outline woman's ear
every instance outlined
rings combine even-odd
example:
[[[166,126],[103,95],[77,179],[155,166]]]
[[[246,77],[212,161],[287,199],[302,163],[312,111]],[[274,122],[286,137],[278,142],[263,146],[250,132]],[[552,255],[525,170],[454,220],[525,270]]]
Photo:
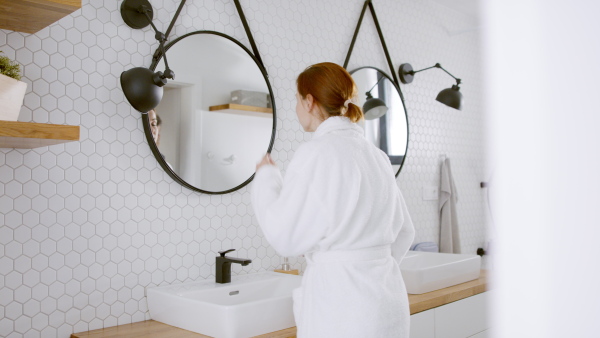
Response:
[[[307,106],[309,113],[314,108],[315,102],[314,98],[311,94],[307,94],[305,98],[306,104],[307,102]]]

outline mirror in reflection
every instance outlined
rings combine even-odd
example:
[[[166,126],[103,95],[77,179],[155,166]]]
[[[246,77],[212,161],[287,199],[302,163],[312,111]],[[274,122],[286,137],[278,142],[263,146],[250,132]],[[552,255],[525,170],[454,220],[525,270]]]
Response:
[[[361,122],[368,140],[384,151],[389,157],[397,177],[404,163],[408,142],[408,125],[406,112],[403,100],[397,87],[387,74],[374,67],[363,67],[350,72],[357,86],[358,94],[357,101],[365,113],[365,120]]]
[[[272,102],[272,90],[264,72],[248,49],[232,38],[217,32],[199,31],[180,37],[167,47],[168,63],[173,69],[177,69],[177,76],[164,87],[163,99],[154,111],[144,114],[146,136],[157,159],[170,176],[188,188],[201,192],[219,194],[237,190],[251,181],[257,161],[272,147],[275,131],[275,108]],[[165,63],[161,58],[150,69],[163,69]]]

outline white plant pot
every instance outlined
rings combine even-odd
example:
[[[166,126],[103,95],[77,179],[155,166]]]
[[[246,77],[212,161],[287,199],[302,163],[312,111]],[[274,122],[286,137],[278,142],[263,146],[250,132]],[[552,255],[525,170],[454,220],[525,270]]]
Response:
[[[1,74],[0,75],[0,120],[11,121],[17,121],[20,112],[27,87],[26,83]]]

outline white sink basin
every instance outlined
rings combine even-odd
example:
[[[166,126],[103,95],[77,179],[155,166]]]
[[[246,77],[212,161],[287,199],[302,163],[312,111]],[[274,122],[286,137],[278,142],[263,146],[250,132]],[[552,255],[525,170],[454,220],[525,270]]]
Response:
[[[481,257],[477,255],[409,251],[399,266],[409,294],[420,294],[429,292],[462,283],[479,278],[481,266]]]
[[[147,299],[150,316],[154,320],[195,332],[218,338],[245,338],[285,329],[295,326],[292,304],[292,291],[300,286],[302,277],[293,275],[271,272],[264,272],[255,274],[232,276],[232,282],[227,284],[217,284],[213,279],[168,286],[156,287],[147,289]]]

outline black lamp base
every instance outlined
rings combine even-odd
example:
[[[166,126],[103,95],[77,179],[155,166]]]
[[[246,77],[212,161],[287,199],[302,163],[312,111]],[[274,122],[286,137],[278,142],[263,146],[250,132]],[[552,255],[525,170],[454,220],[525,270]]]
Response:
[[[151,5],[148,0],[124,0],[120,8],[121,15],[125,23],[130,27],[136,29],[140,29],[148,26],[150,22],[143,12],[139,11],[144,5],[149,11],[147,12],[151,20],[153,17],[153,10]]]
[[[400,80],[403,84],[408,84],[412,82],[414,78],[414,73],[409,73],[413,71],[413,70],[412,66],[408,63],[403,63],[405,64],[401,64],[398,71]]]

